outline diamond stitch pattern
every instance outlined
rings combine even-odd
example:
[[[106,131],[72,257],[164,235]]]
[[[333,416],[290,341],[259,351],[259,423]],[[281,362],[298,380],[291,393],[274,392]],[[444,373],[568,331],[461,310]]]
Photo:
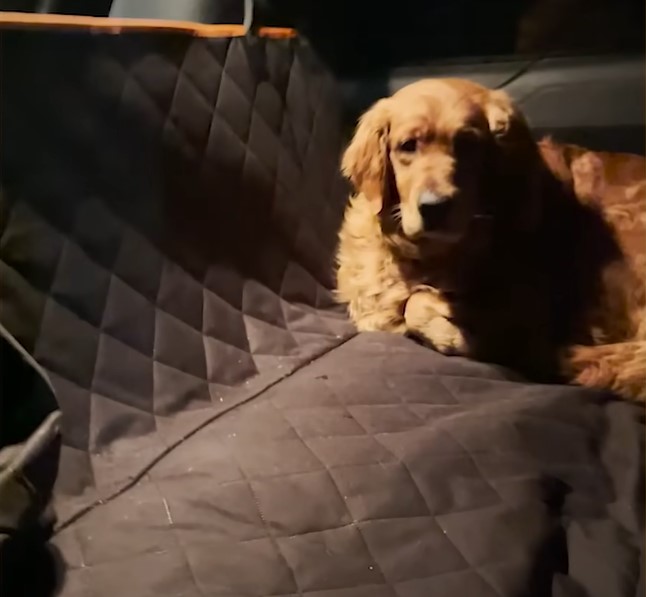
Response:
[[[334,247],[348,191],[337,175],[340,135],[334,83],[303,41],[258,38],[206,39],[173,34],[5,31],[0,36],[3,58],[0,150],[3,222],[0,231],[0,320],[49,372],[62,410],[64,445],[56,504],[60,527],[53,540],[66,565],[63,597],[176,596],[438,597],[629,596],[637,594],[643,541],[643,412],[609,397],[573,388],[530,386],[489,365],[442,357],[400,336],[356,333],[334,301],[331,289]]]

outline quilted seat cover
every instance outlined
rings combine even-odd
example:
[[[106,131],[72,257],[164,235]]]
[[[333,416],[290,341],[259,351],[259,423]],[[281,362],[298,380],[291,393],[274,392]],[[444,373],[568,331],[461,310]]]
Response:
[[[61,403],[66,450],[63,485],[69,491],[118,483],[191,427],[259,391],[353,333],[334,306],[330,290],[335,233],[343,208],[343,185],[336,173],[339,137],[332,82],[297,41],[256,38],[195,39],[178,35],[74,33],[3,31],[2,46],[3,61],[2,148],[3,230],[1,242],[0,301],[2,322],[48,371]],[[134,436],[147,437],[121,451],[116,441]],[[105,454],[92,463],[90,453]]]
[[[335,85],[300,40],[262,37],[207,38],[169,32],[4,29],[0,34],[2,60],[0,160],[0,321],[48,373],[62,412],[63,445],[56,504],[59,522],[51,548],[60,563],[58,592],[65,597],[251,596],[366,597],[632,597],[638,594],[643,548],[643,410],[599,393],[572,388],[531,386],[489,366],[440,356],[404,338],[383,334],[357,334],[332,299],[333,250],[348,191],[338,176],[339,134]]]

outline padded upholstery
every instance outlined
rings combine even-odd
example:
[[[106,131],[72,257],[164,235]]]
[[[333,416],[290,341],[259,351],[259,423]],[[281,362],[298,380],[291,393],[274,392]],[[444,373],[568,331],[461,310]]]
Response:
[[[2,322],[49,372],[61,403],[68,466],[62,467],[76,492],[88,484],[114,483],[183,431],[179,421],[152,438],[132,462],[123,467],[115,455],[107,463],[90,465],[89,454],[110,447],[119,438],[159,431],[172,413],[194,422],[250,396],[354,332],[334,304],[330,290],[335,234],[343,209],[344,186],[337,174],[338,125],[335,120],[333,83],[296,42],[234,39],[194,40],[186,37],[133,34],[123,36],[4,32],[2,54],[22,57],[5,63],[2,115],[2,170],[4,225],[1,241],[0,302]]]
[[[221,596],[404,597],[635,596],[643,557],[643,410],[598,392],[526,384],[491,366],[443,357],[404,338],[383,334],[356,334],[331,294],[333,254],[348,190],[337,175],[340,140],[335,85],[300,40],[202,39],[174,34],[4,31],[0,38],[3,61],[0,150],[2,217],[0,233],[0,320],[49,373],[62,411],[64,445],[56,504],[59,520],[51,548],[59,560],[58,592],[65,597]]]

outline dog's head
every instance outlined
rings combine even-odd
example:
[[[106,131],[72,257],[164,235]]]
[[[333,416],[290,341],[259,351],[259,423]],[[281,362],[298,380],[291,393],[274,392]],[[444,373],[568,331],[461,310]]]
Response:
[[[518,166],[534,145],[523,117],[504,92],[490,90],[469,81],[454,79],[424,80],[407,86],[389,98],[380,100],[361,117],[354,136],[342,159],[342,169],[357,191],[369,199],[375,214],[379,214],[384,222],[410,240],[424,238],[446,243],[463,237],[473,219],[483,215],[491,198],[502,191],[499,187],[506,172],[512,177],[518,177]]]

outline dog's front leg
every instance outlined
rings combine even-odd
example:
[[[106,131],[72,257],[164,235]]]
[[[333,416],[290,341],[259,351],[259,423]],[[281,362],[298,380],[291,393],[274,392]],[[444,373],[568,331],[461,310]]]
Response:
[[[450,305],[443,299],[438,291],[428,286],[417,287],[408,300],[405,307],[404,314],[407,330],[412,333],[420,336],[431,344],[439,352],[443,354],[458,355],[466,354],[467,348],[463,334],[455,324],[450,321],[451,313]]]

